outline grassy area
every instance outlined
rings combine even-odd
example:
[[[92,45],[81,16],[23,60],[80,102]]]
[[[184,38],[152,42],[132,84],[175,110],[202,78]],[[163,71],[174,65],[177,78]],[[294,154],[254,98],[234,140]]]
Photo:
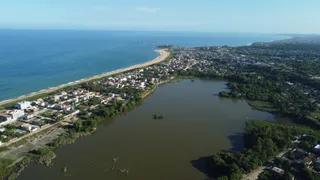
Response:
[[[9,167],[14,161],[10,159],[5,159],[1,158],[0,161],[0,179],[5,179],[12,171],[13,167]]]
[[[191,79],[189,80],[194,79],[198,77],[192,76],[175,76],[177,77],[173,77],[175,78],[170,81],[173,82],[174,82],[182,80]]]
[[[254,121],[253,123],[258,127],[275,126],[281,126],[285,128],[291,128],[296,130],[294,131],[298,131],[305,132],[307,134],[311,132],[313,132],[319,139],[320,137],[320,130],[318,130],[312,129],[308,127],[295,124],[282,124],[266,121]]]
[[[0,148],[0,152],[6,151],[10,148],[3,146],[1,147]]]
[[[252,108],[262,111],[272,112],[270,113],[272,113],[280,111],[272,105],[272,104],[268,102],[258,101],[248,101],[248,103]]]

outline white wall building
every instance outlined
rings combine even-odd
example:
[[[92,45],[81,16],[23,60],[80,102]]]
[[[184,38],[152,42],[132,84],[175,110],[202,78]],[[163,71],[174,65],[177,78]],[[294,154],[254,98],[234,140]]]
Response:
[[[23,117],[25,114],[23,110],[11,110],[13,111],[9,111],[8,114],[11,114],[13,119],[17,120],[19,118]]]
[[[2,122],[0,122],[0,126],[4,126],[8,124],[14,123],[19,118],[23,117],[25,113],[24,112],[23,110],[14,110],[10,111],[6,111],[8,112],[6,114],[0,113],[0,120],[2,120]]]
[[[26,109],[30,107],[31,107],[31,102],[27,101],[22,101],[24,102],[19,102],[18,104],[18,108],[22,110]]]
[[[35,126],[25,123],[26,124],[22,124],[21,127],[23,129],[29,132],[33,132],[37,130],[38,128],[39,127]]]
[[[28,120],[29,119],[34,118],[34,114],[32,113],[27,113],[24,115],[24,119]]]
[[[59,99],[63,96],[59,95],[54,95],[54,100],[56,101],[61,100]]]

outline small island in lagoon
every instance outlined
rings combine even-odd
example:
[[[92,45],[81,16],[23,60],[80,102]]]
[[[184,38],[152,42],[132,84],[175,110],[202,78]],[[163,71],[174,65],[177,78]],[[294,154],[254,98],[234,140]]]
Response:
[[[163,114],[154,114],[153,117],[153,119],[157,120],[158,119],[163,119],[164,118]]]

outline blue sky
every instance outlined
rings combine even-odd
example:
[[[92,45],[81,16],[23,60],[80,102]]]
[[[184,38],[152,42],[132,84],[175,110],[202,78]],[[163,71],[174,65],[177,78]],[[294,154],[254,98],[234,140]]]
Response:
[[[247,32],[270,33],[320,33],[320,0],[1,0],[0,5],[0,28],[7,28],[58,29],[94,29],[117,30],[146,30],[169,31],[195,31],[218,32]]]

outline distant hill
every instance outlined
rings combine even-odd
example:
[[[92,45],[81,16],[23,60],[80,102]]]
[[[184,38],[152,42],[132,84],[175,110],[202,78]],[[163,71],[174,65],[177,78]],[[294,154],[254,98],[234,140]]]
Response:
[[[164,49],[174,47],[171,45],[158,45],[157,48]]]
[[[257,46],[261,47],[262,46],[266,48],[274,49],[274,48],[287,50],[291,50],[310,51],[315,51],[319,52],[320,50],[320,35],[294,35],[297,37],[293,37],[289,39],[280,40],[276,41],[268,42],[261,42],[253,43],[252,46]]]

